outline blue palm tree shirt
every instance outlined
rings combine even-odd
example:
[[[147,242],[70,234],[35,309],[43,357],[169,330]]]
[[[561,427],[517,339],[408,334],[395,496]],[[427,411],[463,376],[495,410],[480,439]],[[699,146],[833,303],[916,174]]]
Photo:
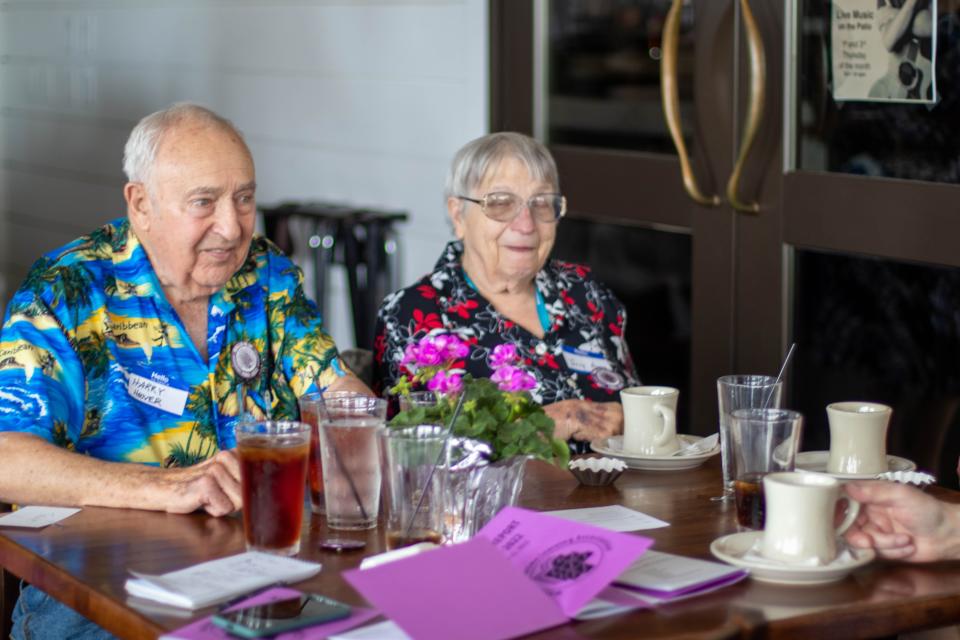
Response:
[[[269,241],[255,235],[244,265],[209,302],[207,344],[209,361],[202,359],[164,293],[145,251],[125,219],[118,219],[38,260],[9,303],[0,335],[0,430],[32,433],[60,446],[106,460],[186,467],[235,445],[234,429],[239,412],[236,375],[231,364],[231,351],[240,341],[253,345],[260,357],[260,374],[247,384],[245,411],[259,418],[298,419],[297,397],[324,388],[344,372],[332,339],[324,332],[318,308],[302,293],[302,272]]]

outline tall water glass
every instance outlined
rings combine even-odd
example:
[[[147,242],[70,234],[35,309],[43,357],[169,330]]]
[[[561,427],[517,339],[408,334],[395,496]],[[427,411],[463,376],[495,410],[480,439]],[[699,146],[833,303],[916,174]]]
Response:
[[[332,529],[354,530],[375,528],[378,516],[381,484],[380,431],[384,428],[387,402],[381,399],[357,395],[345,397],[325,397],[320,422],[320,443],[327,524]]]
[[[312,512],[321,515],[325,513],[325,507],[319,433],[320,417],[325,411],[325,399],[330,400],[341,397],[350,397],[363,395],[352,391],[336,391],[322,393],[316,392],[303,395],[298,399],[301,421],[310,426],[310,448],[308,470],[308,486]]]
[[[309,427],[301,422],[271,421],[250,422],[242,421],[236,426],[237,452],[240,461],[244,527],[247,548],[285,555],[294,555],[299,552],[309,441]]]
[[[732,412],[741,409],[781,408],[782,383],[777,381],[775,377],[760,375],[730,375],[720,377],[717,382],[719,413],[719,428],[723,477],[723,493],[713,500],[734,500],[734,479],[732,475],[731,418]]]

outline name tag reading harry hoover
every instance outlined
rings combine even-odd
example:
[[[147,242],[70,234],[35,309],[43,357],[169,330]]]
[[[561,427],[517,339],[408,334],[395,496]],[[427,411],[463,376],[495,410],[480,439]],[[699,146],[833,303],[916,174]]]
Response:
[[[153,378],[149,378],[129,372],[127,382],[128,394],[138,401],[176,415],[182,415],[188,398],[187,391],[170,386],[160,379],[166,380],[166,376],[161,376],[157,374],[152,374]]]

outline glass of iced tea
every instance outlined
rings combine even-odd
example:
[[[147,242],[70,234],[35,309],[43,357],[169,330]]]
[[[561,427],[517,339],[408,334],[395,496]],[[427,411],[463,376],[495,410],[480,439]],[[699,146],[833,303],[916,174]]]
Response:
[[[300,397],[299,401],[300,417],[302,422],[306,423],[310,428],[310,447],[308,463],[308,482],[312,512],[316,514],[325,514],[323,490],[322,463],[320,451],[319,436],[319,418],[323,409],[322,405],[323,401],[321,393],[311,393]]]
[[[766,507],[762,480],[768,473],[793,470],[800,441],[803,417],[795,410],[769,409],[740,409],[731,413],[731,433],[732,437],[734,490],[738,524],[743,529],[759,530],[764,528]]]
[[[406,427],[384,429],[381,436],[384,480],[383,486],[386,518],[386,542],[389,550],[424,542],[442,543],[443,506],[443,483],[446,473],[435,468],[438,463],[442,463],[446,431],[441,425],[419,425]]]
[[[386,415],[386,400],[359,395],[345,396],[325,396],[320,417],[320,443],[325,505],[327,524],[330,529],[351,530],[371,529],[376,527],[379,507],[381,485],[380,432],[384,427]]]
[[[236,427],[237,451],[240,463],[243,500],[243,516],[247,549],[293,556],[299,552],[301,527],[309,448],[309,426],[301,422],[285,421],[240,422]]]

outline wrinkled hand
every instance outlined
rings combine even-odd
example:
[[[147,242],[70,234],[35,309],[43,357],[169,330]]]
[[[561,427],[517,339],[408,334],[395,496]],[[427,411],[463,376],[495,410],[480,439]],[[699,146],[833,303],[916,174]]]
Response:
[[[583,400],[565,400],[544,406],[545,413],[555,421],[554,437],[565,440],[572,438],[581,441],[592,441],[622,433],[623,423],[622,405],[618,402],[610,402],[602,403]]]
[[[189,513],[201,508],[211,515],[220,516],[234,512],[242,507],[239,460],[232,450],[218,452],[214,457],[191,467],[162,470],[160,484],[167,497],[166,511],[172,513]]]
[[[924,562],[960,558],[960,506],[942,502],[914,488],[901,484],[886,482],[856,482],[845,485],[846,493],[861,503],[861,511],[855,523],[845,534],[848,542],[855,547],[874,548],[881,557],[914,562]]]

